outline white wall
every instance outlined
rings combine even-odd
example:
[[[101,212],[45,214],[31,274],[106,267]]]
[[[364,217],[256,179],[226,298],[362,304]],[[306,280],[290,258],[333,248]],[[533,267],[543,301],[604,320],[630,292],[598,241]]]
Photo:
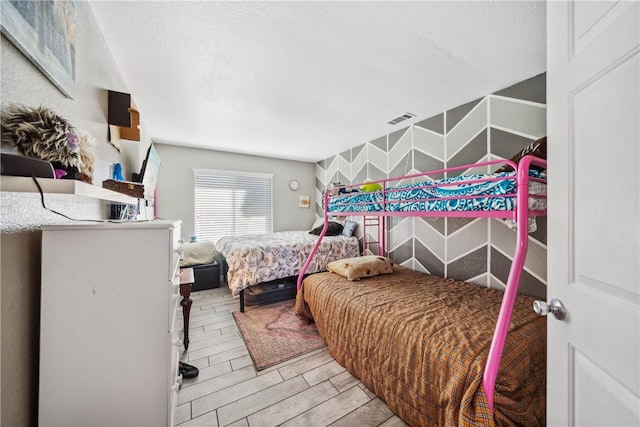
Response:
[[[193,148],[188,148],[162,144],[154,144],[162,161],[158,182],[157,206],[159,218],[182,219],[182,235],[186,238],[194,234],[194,198],[193,169],[206,169],[240,171],[273,174],[273,231],[297,229],[310,229],[315,217],[315,211],[311,208],[298,208],[299,195],[309,195],[311,199],[311,206],[314,206],[315,182],[315,163],[286,160]],[[287,185],[292,178],[300,182],[299,190],[291,191]]]

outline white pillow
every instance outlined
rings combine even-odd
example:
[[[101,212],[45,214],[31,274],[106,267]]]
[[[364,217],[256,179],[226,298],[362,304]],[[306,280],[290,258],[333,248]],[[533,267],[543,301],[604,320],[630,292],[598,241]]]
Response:
[[[211,241],[201,241],[203,242],[187,243],[183,243],[182,247],[183,251],[183,258],[180,263],[181,267],[212,263],[215,257],[216,251],[215,244]]]

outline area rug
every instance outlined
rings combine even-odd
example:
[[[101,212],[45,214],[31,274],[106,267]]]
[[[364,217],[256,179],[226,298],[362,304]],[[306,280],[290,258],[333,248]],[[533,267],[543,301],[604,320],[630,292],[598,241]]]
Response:
[[[261,370],[320,348],[325,345],[314,324],[308,325],[296,317],[294,313],[294,299],[267,305],[246,307],[244,314],[238,311],[232,313],[257,370]]]

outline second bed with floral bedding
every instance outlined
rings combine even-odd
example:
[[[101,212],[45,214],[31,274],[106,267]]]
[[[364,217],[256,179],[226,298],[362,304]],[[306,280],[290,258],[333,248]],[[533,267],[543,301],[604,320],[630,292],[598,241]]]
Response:
[[[250,286],[279,279],[298,275],[302,266],[309,256],[318,237],[304,230],[295,230],[264,234],[223,237],[217,241],[216,248],[224,257],[228,268],[227,275],[228,286],[234,296],[239,295],[242,290]],[[359,255],[359,247],[357,237],[337,236],[325,237],[310,265],[307,272],[312,273],[326,270],[326,265],[330,262],[340,259],[354,257]]]

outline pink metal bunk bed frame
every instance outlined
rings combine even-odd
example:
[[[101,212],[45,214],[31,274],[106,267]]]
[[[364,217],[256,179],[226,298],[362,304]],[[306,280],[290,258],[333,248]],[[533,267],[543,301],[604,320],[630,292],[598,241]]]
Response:
[[[375,181],[383,187],[378,193],[382,194],[381,201],[374,202],[382,205],[381,211],[360,211],[354,212],[328,211],[330,198],[344,196],[344,194],[332,196],[326,190],[323,197],[324,215],[324,226],[307,260],[300,271],[297,282],[297,290],[301,289],[305,273],[327,230],[329,216],[363,216],[364,235],[363,242],[363,253],[369,243],[378,243],[378,254],[385,255],[385,216],[453,217],[514,219],[517,225],[517,237],[515,251],[495,329],[483,375],[483,386],[488,402],[490,410],[494,410],[494,389],[514,303],[528,248],[528,216],[546,216],[546,210],[529,210],[529,198],[546,198],[546,195],[529,194],[529,181],[546,182],[546,178],[529,177],[529,170],[532,164],[546,169],[546,160],[527,154],[516,164],[509,160],[500,160],[490,161]],[[514,210],[455,211],[387,211],[385,206],[388,194],[394,191],[392,186],[388,187],[388,183],[408,179],[434,176],[449,172],[503,164],[509,165],[516,171],[515,176],[503,177],[493,177],[489,175],[485,178],[460,181],[453,184],[449,183],[426,185],[421,188],[432,188],[463,184],[495,181],[507,179],[516,179],[516,189],[514,193],[497,195],[443,197],[428,200],[461,200],[466,198],[487,197],[516,197]],[[366,241],[366,233],[367,221],[372,219],[366,217],[377,217],[378,241]],[[338,187],[347,189],[358,187],[363,184],[355,184]],[[411,201],[427,201],[425,199]]]

